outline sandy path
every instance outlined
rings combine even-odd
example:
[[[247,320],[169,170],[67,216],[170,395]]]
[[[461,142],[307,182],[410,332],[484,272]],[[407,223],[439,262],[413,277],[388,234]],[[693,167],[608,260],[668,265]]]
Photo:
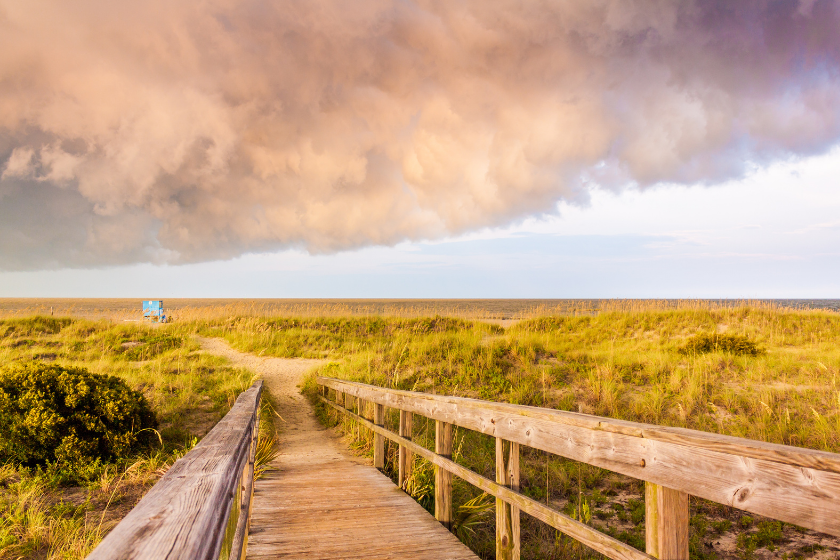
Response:
[[[280,453],[272,464],[271,468],[282,470],[299,466],[328,463],[333,461],[350,459],[354,462],[365,462],[360,458],[352,455],[333,430],[327,430],[317,419],[308,400],[300,394],[300,385],[305,374],[314,367],[327,363],[327,360],[288,358],[262,357],[232,349],[223,339],[197,337],[204,351],[227,358],[233,365],[249,369],[260,375],[276,403],[276,410],[282,419],[276,419]]]
[[[199,339],[205,351],[228,358],[235,365],[247,368],[260,374],[277,403],[277,411],[283,418],[278,429],[280,453],[265,477],[256,481],[247,551],[248,560],[273,560],[277,558],[306,558],[322,560],[374,559],[429,560],[479,560],[475,555],[416,502],[376,469],[363,464],[364,460],[351,455],[334,431],[325,429],[317,420],[308,401],[300,394],[299,385],[306,371],[326,361],[260,357],[236,351],[220,339]]]

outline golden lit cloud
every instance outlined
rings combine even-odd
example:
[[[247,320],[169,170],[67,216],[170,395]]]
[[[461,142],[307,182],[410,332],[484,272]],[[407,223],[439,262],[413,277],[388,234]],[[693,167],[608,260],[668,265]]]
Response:
[[[221,0],[148,2],[0,0],[0,268],[13,269],[147,262],[190,262],[289,247],[321,252],[456,234],[554,210],[557,201],[585,201],[591,183],[617,189],[629,184],[708,183],[742,175],[747,164],[824,151],[840,138],[840,2],[824,0],[781,3],[634,1],[551,2],[392,0],[269,2]]]

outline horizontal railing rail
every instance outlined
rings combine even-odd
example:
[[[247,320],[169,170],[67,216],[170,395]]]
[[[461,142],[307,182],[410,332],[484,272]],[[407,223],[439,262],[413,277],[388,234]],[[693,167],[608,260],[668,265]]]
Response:
[[[253,488],[254,465],[259,427],[259,407],[263,384],[260,379],[239,396],[231,410],[193,449],[176,462],[119,524],[113,529],[89,556],[88,560],[140,559],[147,560],[178,559],[215,560],[221,557],[235,559],[244,558],[246,545]]]
[[[664,427],[542,408],[397,390],[318,376],[317,383],[323,388],[320,400],[375,432],[374,465],[384,467],[384,437],[399,444],[399,482],[401,487],[410,470],[410,452],[418,455],[435,464],[436,517],[447,526],[451,523],[451,477],[452,473],[497,498],[497,559],[519,557],[519,510],[527,513],[612,559],[664,558],[677,560],[688,559],[688,498],[689,494],[764,516],[840,537],[840,455],[836,454],[685,429]],[[520,444],[643,480],[646,484],[646,552],[642,552],[519,493],[519,449]],[[496,437],[496,482],[451,461],[451,429],[453,425]],[[413,413],[436,421],[435,453],[410,440]],[[399,435],[384,428],[385,407],[400,410]],[[373,403],[373,421],[364,417],[364,402]]]

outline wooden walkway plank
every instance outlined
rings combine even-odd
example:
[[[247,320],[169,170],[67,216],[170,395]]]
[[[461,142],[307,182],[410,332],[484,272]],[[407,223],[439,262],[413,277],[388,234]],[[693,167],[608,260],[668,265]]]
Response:
[[[234,351],[219,342],[215,343],[233,363],[258,371],[276,402],[276,409],[280,417],[278,439],[280,451],[266,476],[255,482],[247,550],[247,559],[356,560],[479,560],[474,554],[428,512],[375,468],[349,453],[345,445],[332,430],[326,430],[316,419],[309,403],[301,396],[297,387],[305,372],[316,363],[312,361],[259,358]],[[348,404],[364,405],[363,399],[348,399]],[[375,420],[382,421],[382,414],[371,407]]]
[[[329,463],[322,468],[286,468],[281,459],[277,470],[258,482],[252,517],[248,553],[248,559],[277,558],[348,559],[401,558],[423,560],[476,560],[476,556],[417,503],[402,491],[388,478],[372,467],[347,461],[342,464]]]

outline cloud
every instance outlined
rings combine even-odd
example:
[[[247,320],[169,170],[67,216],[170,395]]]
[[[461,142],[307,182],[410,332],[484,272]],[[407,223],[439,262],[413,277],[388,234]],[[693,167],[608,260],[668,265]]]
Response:
[[[840,6],[836,0],[709,2],[598,0],[582,3],[415,0],[306,1],[202,0],[0,2],[0,269],[80,267],[138,262],[193,262],[292,247],[316,253],[442,237],[554,211],[557,201],[585,202],[591,184],[614,189],[663,183],[712,183],[744,175],[749,166],[787,157],[825,152],[840,138]]]
[[[4,179],[25,176],[31,173],[31,161],[34,154],[34,149],[27,147],[14,149],[7,161],[5,169],[0,177],[0,179]]]

